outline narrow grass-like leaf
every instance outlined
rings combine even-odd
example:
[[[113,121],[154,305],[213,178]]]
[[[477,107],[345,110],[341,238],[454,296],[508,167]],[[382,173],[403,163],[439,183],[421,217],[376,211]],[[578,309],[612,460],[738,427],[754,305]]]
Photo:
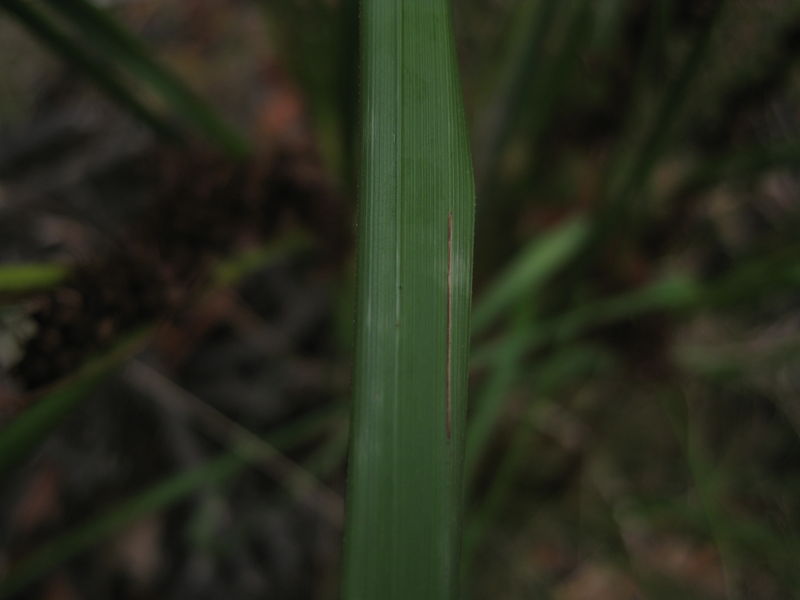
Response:
[[[684,423],[673,421],[678,439],[682,442],[688,468],[694,484],[694,489],[707,521],[707,529],[719,555],[725,584],[727,597],[737,597],[736,586],[732,580],[733,572],[734,554],[727,530],[723,522],[723,472],[714,465],[712,458],[704,447],[700,426],[695,409],[699,402],[689,394],[684,400],[688,404]]]
[[[341,36],[341,57],[339,62],[340,100],[342,116],[342,139],[344,180],[352,190],[356,190],[356,162],[358,147],[357,135],[358,115],[358,99],[359,29],[359,17],[358,12],[359,0],[343,0],[340,4]]]
[[[472,367],[481,367],[491,365],[496,361],[498,354],[506,344],[521,343],[527,352],[540,348],[546,343],[555,341],[565,343],[596,327],[626,319],[632,319],[652,312],[684,309],[701,306],[705,297],[703,286],[687,275],[680,273],[669,273],[640,288],[607,298],[599,299],[580,307],[565,312],[541,323],[538,327],[506,334],[501,340],[480,346],[471,356]],[[515,342],[513,338],[522,338]]]
[[[617,179],[626,175],[625,168],[638,157],[629,150],[639,138],[640,130],[648,126],[647,117],[651,92],[648,86],[659,64],[664,59],[663,54],[666,48],[666,36],[671,7],[670,0],[658,0],[649,5],[649,16],[643,46],[636,64],[635,72],[626,103],[630,108],[620,129],[619,138],[615,144],[609,166],[605,171],[600,192],[600,197],[607,200],[615,186],[623,183]]]
[[[511,305],[525,296],[532,297],[541,286],[573,257],[581,248],[587,238],[588,224],[583,218],[576,218],[533,240],[527,247],[520,251],[517,257],[496,280],[476,305],[472,317],[472,334],[480,334]]]
[[[532,402],[517,426],[518,430],[528,430],[536,421],[541,411],[547,407],[549,396],[568,384],[587,374],[614,366],[608,351],[600,347],[580,343],[567,346],[542,361],[533,371],[529,388]],[[502,460],[485,499],[470,520],[465,535],[465,552],[469,554],[490,522],[496,515],[500,505],[506,496],[514,474],[520,461],[530,457],[526,454],[517,455],[514,449],[518,442],[512,441],[508,451]],[[467,439],[467,479],[474,475],[475,462],[486,449],[486,439],[475,436],[477,421],[473,418],[469,424],[469,435]],[[502,391],[506,399],[512,384],[518,383],[526,369],[519,363],[515,368],[515,376]],[[496,417],[489,425],[492,429],[497,423]],[[524,438],[528,436],[521,431],[517,431]],[[469,557],[465,555],[465,562],[469,563]],[[497,366],[503,368],[502,363]]]
[[[528,452],[528,444],[532,435],[532,421],[535,416],[535,410],[530,408],[522,413],[522,417],[515,426],[509,446],[492,476],[492,483],[486,497],[468,518],[464,538],[464,549],[462,561],[463,576],[465,583],[469,581],[469,574],[475,560],[475,554],[485,534],[498,515],[512,488],[513,484],[523,462],[531,457]]]
[[[248,153],[248,142],[225,122],[215,109],[197,95],[177,76],[151,54],[147,47],[103,9],[98,8],[89,0],[46,0],[47,5],[59,13],[80,32],[88,43],[94,46],[102,53],[115,61],[119,67],[140,78],[172,108],[176,115],[184,119],[221,149],[234,157],[242,157]]]
[[[606,349],[584,344],[572,344],[553,354],[534,369],[528,387],[532,402],[523,410],[515,425],[511,440],[493,474],[491,485],[480,503],[469,516],[465,530],[463,568],[467,574],[473,566],[474,556],[478,546],[494,521],[498,518],[511,493],[514,481],[521,469],[530,458],[527,443],[531,438],[542,411],[548,408],[552,394],[589,373],[608,368],[613,364]],[[473,418],[469,424],[469,433],[467,451],[468,462],[467,477],[475,474],[470,469],[469,456],[479,457],[485,448],[485,441],[478,440],[473,435],[474,428],[478,423]],[[519,363],[516,367],[516,379],[520,379],[525,369]],[[506,368],[503,363],[499,361],[498,368]],[[490,423],[491,429],[497,424],[495,420]],[[506,396],[511,386],[509,386],[503,391]]]
[[[516,337],[526,340],[512,343],[522,343],[526,351],[531,351],[553,341],[564,343],[599,326],[635,318],[655,312],[695,311],[724,308],[735,308],[779,294],[795,290],[800,286],[800,266],[797,259],[800,255],[795,248],[787,248],[775,256],[759,257],[736,267],[713,282],[703,283],[684,273],[668,273],[639,288],[618,295],[597,300],[554,317],[538,328],[527,331],[518,331],[507,334],[500,340],[480,346],[472,354],[471,363],[474,368],[492,364],[500,351]]]
[[[631,206],[632,202],[637,199],[648,182],[659,159],[667,148],[677,122],[691,96],[691,91],[712,45],[713,33],[728,0],[717,0],[705,26],[697,32],[690,49],[676,76],[669,84],[659,104],[653,121],[641,147],[634,156],[631,164],[622,177],[622,182],[617,189],[612,188],[605,218],[599,224],[609,230],[611,225],[620,226],[618,219],[622,213],[629,216],[641,212],[641,206]]]
[[[216,265],[213,275],[214,285],[222,287],[234,284],[253,272],[276,260],[313,246],[313,240],[305,232],[295,232],[282,237],[262,246],[241,252],[222,261]]]
[[[765,252],[749,258],[742,258],[737,265],[705,287],[698,303],[705,307],[713,308],[736,307],[764,298],[785,293],[796,293],[800,285],[800,245],[793,243],[785,246],[774,252]]]
[[[591,41],[594,22],[591,0],[576,0],[570,13],[561,46],[553,59],[545,63],[546,70],[539,82],[540,84],[530,101],[527,132],[535,147],[540,135],[547,126],[557,107],[557,101],[567,89],[578,65],[581,52]]]
[[[2,0],[0,7],[9,13],[34,36],[56,53],[60,57],[70,62],[89,78],[111,99],[133,116],[153,130],[160,137],[175,141],[180,137],[176,129],[160,115],[142,102],[128,84],[121,79],[110,65],[84,50],[77,42],[62,31],[49,16],[37,8],[35,4],[27,0]]]
[[[0,598],[8,597],[20,591],[60,564],[77,555],[144,516],[169,506],[205,486],[214,486],[241,470],[246,465],[236,454],[227,454],[194,469],[171,477],[92,520],[79,526],[36,551],[17,564],[12,564],[9,574],[0,581]]]
[[[673,195],[678,198],[699,193],[722,182],[735,181],[745,181],[752,178],[761,176],[771,171],[783,169],[797,169],[800,165],[800,145],[796,142],[787,142],[772,146],[732,152],[725,156],[703,161],[689,173]]]
[[[728,539],[740,553],[751,558],[762,559],[774,569],[780,569],[787,583],[794,584],[791,589],[797,589],[800,579],[796,567],[796,558],[800,552],[800,545],[796,534],[791,531],[773,531],[774,523],[755,520],[741,511],[734,511],[717,502],[715,518],[717,523],[725,532]],[[644,519],[657,525],[680,526],[694,532],[698,535],[713,536],[709,524],[707,512],[702,502],[692,502],[685,493],[673,498],[634,498],[619,510],[624,515],[636,519]],[[782,482],[782,490],[796,495],[799,491],[796,480]]]
[[[508,66],[485,118],[482,135],[481,152],[476,158],[476,162],[479,181],[491,180],[500,157],[514,128],[518,124],[522,110],[526,105],[525,99],[540,77],[540,63],[544,55],[544,42],[558,9],[564,5],[560,0],[543,0],[538,2],[523,2],[517,7],[511,41],[508,46],[508,54],[501,63]]]
[[[527,349],[522,336],[511,338],[501,351],[494,356],[494,364],[488,381],[478,393],[473,403],[468,428],[465,470],[468,490],[475,475],[478,462],[486,451],[491,434],[495,429],[501,417],[510,391],[525,378],[530,378],[530,367],[522,361],[523,354]],[[610,367],[612,363],[608,353],[599,348],[585,344],[572,343],[543,360],[533,371],[532,391],[538,394],[550,394],[569,381],[590,370]],[[517,325],[521,330],[526,322],[520,320]]]
[[[518,381],[523,368],[522,359],[527,348],[524,337],[513,336],[498,351],[494,357],[494,363],[485,383],[474,397],[470,405],[465,461],[466,490],[468,490],[478,462],[484,451],[510,391]],[[518,330],[529,330],[532,323],[532,316],[526,303],[517,310],[516,318],[509,325]]]
[[[120,341],[112,349],[90,361],[73,376],[57,384],[51,389],[32,399],[32,405],[23,412],[0,431],[0,477],[26,457],[52,430],[96,385],[117,368],[148,340],[154,327],[152,323],[140,331]],[[211,287],[220,287],[233,284],[254,270],[305,246],[308,238],[301,236],[290,236],[275,241],[258,250],[245,253],[218,264]]]
[[[125,375],[128,382],[173,410],[189,416],[213,438],[230,447],[239,447],[243,456],[263,467],[269,476],[280,480],[289,491],[306,502],[337,527],[342,527],[343,509],[341,498],[316,478],[297,466],[294,462],[276,452],[275,448],[265,442],[257,435],[183,388],[142,361],[133,360],[126,368]]]
[[[729,382],[755,375],[763,375],[776,372],[780,369],[796,364],[800,361],[800,338],[792,336],[787,339],[776,341],[765,347],[754,348],[752,344],[730,345],[689,346],[683,345],[673,350],[673,361],[688,372],[724,382]]]
[[[4,476],[10,469],[22,461],[38,444],[89,391],[117,367],[138,348],[147,337],[146,332],[140,332],[118,344],[112,351],[87,363],[76,375],[56,385],[53,389],[34,399],[33,404],[13,420],[0,431],[0,477]]]
[[[241,448],[236,447],[191,470],[172,475],[93,518],[91,518],[36,550],[18,563],[10,565],[9,573],[0,580],[0,598],[8,597],[20,591],[59,565],[96,545],[141,518],[167,508],[203,488],[219,485],[243,470],[252,451],[244,444]],[[265,443],[280,451],[285,451],[318,435],[330,420],[329,411],[322,411],[299,419],[266,436]]]
[[[282,65],[290,69],[292,78],[302,88],[303,96],[322,154],[332,173],[340,173],[349,184],[354,184],[353,129],[357,115],[358,20],[357,16],[358,0],[345,0],[334,3],[321,0],[310,0],[306,2],[275,2],[271,0],[260,0],[271,42],[276,43]]]
[[[0,265],[0,295],[10,294],[15,295],[48,289],[63,281],[70,271],[66,266],[53,263],[20,263]]]
[[[581,52],[590,41],[593,24],[593,13],[590,0],[576,0],[572,2],[557,1],[557,9],[565,13],[562,33],[556,54],[551,59],[535,61],[524,87],[523,103],[509,109],[525,110],[520,114],[507,116],[503,126],[508,127],[515,125],[518,129],[516,138],[525,137],[528,146],[536,152],[540,152],[539,141],[558,107],[558,100],[567,90],[578,66]],[[497,142],[497,149],[491,151],[486,168],[479,180],[478,224],[483,227],[478,231],[487,239],[487,246],[502,248],[498,243],[508,233],[502,229],[503,218],[497,219],[497,214],[511,214],[517,195],[504,193],[508,190],[502,184],[500,174],[507,144],[513,140],[509,130]],[[543,8],[542,20],[551,19],[550,8],[546,3]],[[492,253],[483,256],[483,260],[491,259]],[[570,10],[562,11],[566,5]]]
[[[469,334],[468,320],[474,220],[474,192],[448,0],[362,0],[363,103],[362,178],[359,229],[359,269],[354,400],[344,566],[344,599],[355,600],[378,598],[389,600],[455,600],[458,590],[463,454]]]
[[[631,319],[660,310],[678,310],[689,307],[703,297],[703,287],[692,278],[682,273],[675,273],[666,275],[640,288],[609,298],[593,302],[569,312],[547,324],[547,327],[555,338],[561,341],[571,339],[591,328],[621,320]]]

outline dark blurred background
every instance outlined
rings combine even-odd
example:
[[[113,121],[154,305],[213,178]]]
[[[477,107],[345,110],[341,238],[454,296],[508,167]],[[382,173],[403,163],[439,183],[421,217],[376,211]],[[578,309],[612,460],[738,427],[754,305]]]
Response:
[[[86,598],[336,598],[345,483],[355,268],[354,245],[358,163],[358,20],[354,0],[0,0],[0,597],[68,600]],[[800,6],[788,0],[456,0],[454,18],[476,173],[477,229],[464,558],[464,598],[647,599],[782,599],[800,597],[800,243],[800,102]]]

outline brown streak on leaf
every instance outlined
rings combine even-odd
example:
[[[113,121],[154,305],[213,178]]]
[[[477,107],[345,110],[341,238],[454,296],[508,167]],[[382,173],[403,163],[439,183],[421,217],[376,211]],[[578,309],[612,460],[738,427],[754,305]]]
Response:
[[[453,286],[452,275],[453,266],[452,247],[453,221],[453,215],[451,211],[448,215],[448,234],[447,257],[447,312],[446,367],[446,431],[448,442],[451,438],[452,418],[452,402],[451,397],[452,389],[452,290]]]

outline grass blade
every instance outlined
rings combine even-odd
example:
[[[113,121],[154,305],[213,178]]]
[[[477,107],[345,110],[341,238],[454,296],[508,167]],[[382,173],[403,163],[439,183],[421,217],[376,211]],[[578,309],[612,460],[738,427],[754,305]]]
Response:
[[[153,57],[143,44],[105,11],[98,8],[88,0],[47,0],[47,4],[71,23],[93,45],[102,53],[112,58],[118,65],[139,78],[166,101],[176,114],[183,118],[222,150],[234,157],[244,157],[248,152],[248,142],[226,123],[211,106],[198,96],[177,76]]]
[[[517,25],[512,33],[513,41],[509,44],[508,55],[502,63],[511,65],[487,113],[480,155],[476,159],[479,182],[493,180],[498,161],[515,127],[519,122],[520,115],[526,104],[525,100],[540,78],[540,62],[544,55],[544,42],[558,9],[563,5],[557,0],[543,0],[539,2],[522,2],[518,8],[515,21]]]
[[[153,130],[160,137],[172,140],[179,140],[179,135],[173,126],[139,100],[133,90],[119,78],[113,69],[105,62],[96,58],[87,52],[68,36],[62,32],[50,18],[32,3],[26,0],[3,0],[0,7],[9,13],[34,36],[61,57],[72,63],[83,73],[93,80],[98,87],[111,99],[133,116]]]
[[[341,29],[341,57],[339,63],[340,89],[340,101],[342,116],[342,139],[344,180],[351,190],[356,190],[357,127],[358,119],[358,83],[359,27],[358,0],[342,0],[340,9]]]
[[[63,535],[13,566],[13,570],[4,578],[0,580],[0,598],[8,597],[20,591],[57,566],[119,531],[136,520],[179,501],[202,487],[219,483],[242,469],[245,464],[234,454],[220,457],[190,471],[171,477],[92,520]]]
[[[31,406],[0,431],[0,479],[9,470],[25,458],[82,399],[96,385],[128,358],[149,339],[157,323],[150,323],[139,332],[119,341],[115,347],[101,356],[89,362],[72,377],[58,384],[41,396],[34,398]],[[253,271],[289,254],[307,247],[309,243],[308,237],[301,234],[284,236],[256,250],[246,252],[222,262],[216,266],[210,289],[232,285]]]
[[[517,258],[507,267],[477,305],[472,316],[472,334],[480,334],[512,304],[525,296],[531,297],[548,279],[571,259],[582,247],[587,238],[589,229],[585,220],[577,218],[534,240],[518,254]]]
[[[772,171],[784,169],[797,169],[800,165],[800,145],[796,142],[786,142],[769,147],[757,148],[733,152],[725,156],[703,162],[689,173],[684,181],[672,195],[676,199],[700,193],[722,182],[739,181],[744,181],[750,178],[756,178]]]
[[[23,263],[0,265],[0,295],[11,294],[21,294],[48,289],[58,284],[65,279],[69,272],[67,267],[54,263]]]
[[[594,23],[594,15],[592,11],[592,1],[578,0],[571,10],[558,53],[545,65],[539,88],[531,99],[530,113],[526,118],[530,120],[525,132],[530,136],[535,148],[541,134],[546,128],[557,106],[557,101],[566,91],[579,63],[581,52],[591,40]]]
[[[468,319],[474,220],[474,188],[447,0],[363,0],[362,7],[363,91],[364,95],[362,195],[359,230],[359,270],[354,397],[344,572],[344,599],[381,598],[389,600],[457,599],[462,491],[462,472],[469,333]]]
[[[465,477],[467,490],[471,487],[477,464],[484,452],[499,418],[509,393],[518,380],[525,367],[523,363],[524,354],[526,347],[524,338],[514,336],[495,355],[495,362],[486,382],[473,398],[471,404],[465,455]],[[526,303],[518,308],[512,326],[518,330],[528,330],[533,322],[531,311]]]
[[[507,447],[496,465],[489,488],[480,492],[484,496],[471,512],[465,528],[464,553],[462,564],[465,574],[473,571],[476,550],[510,498],[514,482],[522,467],[531,459],[530,448],[526,444],[533,438],[534,430],[541,425],[541,417],[554,400],[554,396],[561,388],[571,385],[587,376],[613,367],[614,361],[605,348],[584,344],[572,344],[553,353],[534,369],[533,373],[527,373],[526,365],[520,362],[514,367],[515,372],[503,390],[499,389],[501,408],[513,386],[524,376],[529,380],[528,387],[529,403],[516,417],[511,437]],[[467,480],[475,475],[474,465],[485,449],[486,438],[479,439],[473,435],[478,419],[472,419],[469,424],[469,433],[467,449]],[[491,422],[481,426],[495,428],[498,414],[491,416]],[[504,363],[498,362],[498,370],[507,368]]]
[[[17,563],[6,577],[0,580],[0,598],[8,597],[23,589],[57,566],[87,550],[141,518],[167,508],[188,497],[200,489],[221,484],[243,470],[253,451],[244,444],[232,449],[196,468],[170,476],[56,538]],[[329,423],[330,415],[327,410],[320,415],[315,413],[284,426],[266,437],[264,442],[280,451],[285,451],[318,435],[321,429]]]
[[[122,361],[138,348],[147,337],[146,332],[141,332],[118,344],[114,350],[90,362],[74,377],[59,384],[42,396],[34,400],[33,404],[0,431],[0,479],[16,465],[20,463],[83,397],[98,383],[119,366]]]
[[[601,222],[601,227],[609,228],[611,224],[615,223],[622,212],[630,216],[640,213],[640,208],[628,206],[632,201],[639,196],[647,184],[654,169],[667,147],[674,129],[691,95],[691,91],[712,46],[713,33],[729,0],[717,0],[705,26],[697,32],[691,48],[675,78],[671,81],[660,102],[652,125],[641,147],[636,153],[628,170],[624,172],[619,189],[612,190],[605,217]]]
[[[493,364],[506,344],[521,344],[520,352],[530,352],[550,342],[567,343],[596,327],[624,320],[631,320],[646,314],[661,311],[677,311],[700,306],[705,297],[703,286],[690,276],[679,272],[666,274],[639,288],[594,301],[554,316],[539,323],[538,327],[525,331],[514,331],[504,336],[502,340],[478,347],[472,356],[472,367],[478,367]]]
[[[271,42],[278,46],[280,63],[289,70],[292,80],[299,85],[324,161],[329,166],[329,172],[340,175],[342,180],[355,190],[353,143],[358,89],[357,80],[358,50],[357,43],[358,14],[358,0],[344,0],[335,3],[321,0],[311,0],[307,2],[275,2],[271,0],[258,0]]]
[[[492,364],[507,344],[521,344],[521,351],[530,352],[551,341],[566,343],[600,326],[627,320],[631,321],[644,315],[659,312],[697,312],[705,310],[730,309],[740,308],[779,294],[796,291],[800,283],[800,269],[797,258],[799,253],[797,247],[788,247],[775,254],[757,257],[744,262],[711,282],[702,282],[683,272],[667,273],[638,288],[594,301],[554,316],[533,331],[511,331],[500,340],[478,347],[471,357],[472,367],[480,367]]]
[[[316,478],[297,466],[295,462],[283,456],[257,435],[202,400],[144,362],[133,360],[125,370],[125,378],[131,385],[179,413],[189,416],[211,437],[229,447],[238,447],[243,455],[263,466],[267,475],[281,481],[290,493],[326,518],[334,527],[341,528],[343,512],[341,497]]]

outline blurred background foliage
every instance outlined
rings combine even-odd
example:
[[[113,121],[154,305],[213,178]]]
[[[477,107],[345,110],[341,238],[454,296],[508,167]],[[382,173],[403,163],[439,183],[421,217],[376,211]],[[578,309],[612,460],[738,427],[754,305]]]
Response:
[[[0,598],[333,598],[337,596],[353,315],[353,210],[357,195],[358,9],[355,0],[106,0],[0,0],[0,387]],[[473,598],[735,598],[796,598],[800,547],[800,263],[798,194],[800,7],[788,0],[456,0],[454,16],[479,189],[464,568],[465,588]]]

